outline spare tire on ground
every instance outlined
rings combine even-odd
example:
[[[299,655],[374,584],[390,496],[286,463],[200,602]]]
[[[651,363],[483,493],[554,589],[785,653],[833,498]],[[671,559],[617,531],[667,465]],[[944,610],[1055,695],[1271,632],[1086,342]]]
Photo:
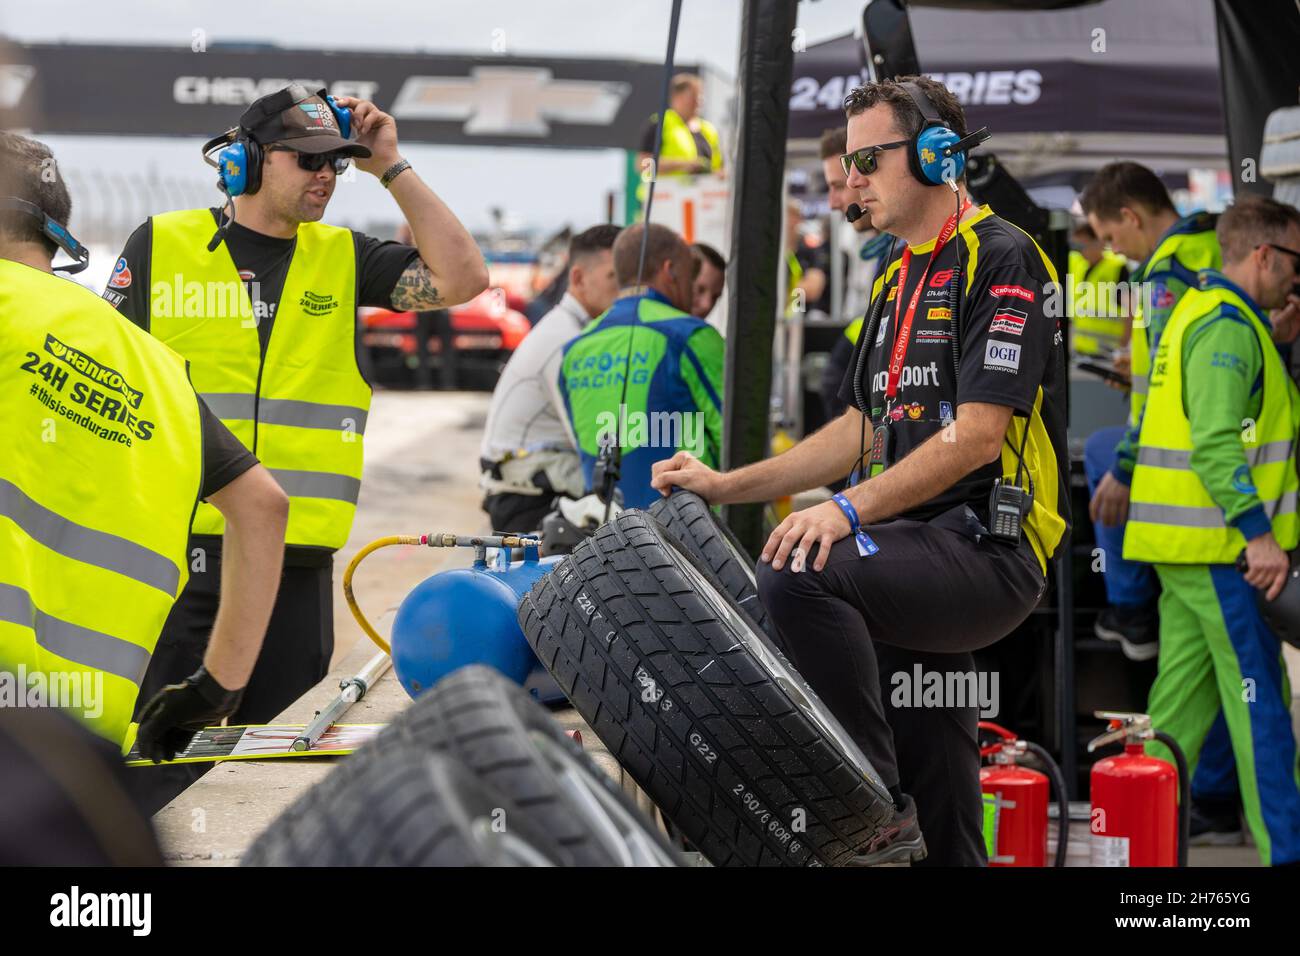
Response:
[[[682,489],[678,489],[651,505],[649,512],[689,550],[712,570],[724,588],[769,636],[773,633],[765,610],[759,600],[753,561],[739,540],[726,524],[714,514],[707,503],[695,493]]]
[[[431,746],[454,755],[481,779],[513,802],[561,845],[576,866],[677,866],[681,862],[658,829],[632,804],[614,780],[601,770],[532,696],[491,667],[475,664],[450,674],[371,744],[378,749],[407,746]]]
[[[385,768],[431,753],[442,753],[497,799],[490,823],[511,833],[521,820],[529,832],[546,835],[539,847],[548,860],[560,865],[605,866],[675,866],[680,862],[661,834],[527,692],[490,667],[472,665],[445,677],[319,786],[324,789],[344,769],[353,777],[370,767]],[[313,812],[338,816],[349,808],[357,783],[337,785],[348,794],[330,796],[328,806],[317,806]],[[259,841],[275,842],[278,820]],[[392,828],[374,835],[381,843],[397,835]],[[373,798],[386,807],[391,802],[380,789]],[[503,862],[508,864],[515,845],[506,845]],[[425,799],[436,801],[440,794],[431,790]]]
[[[892,816],[892,804],[883,782],[848,735],[779,651],[704,565],[648,514],[632,511],[612,520],[538,581],[520,605],[519,620],[530,643],[584,719],[673,824],[715,865],[840,865],[866,846]]]
[[[522,811],[480,780],[457,759],[421,748],[393,747],[371,753],[368,745],[344,760],[320,783],[305,793],[261,834],[241,859],[244,866],[557,866],[569,862],[561,846]]]

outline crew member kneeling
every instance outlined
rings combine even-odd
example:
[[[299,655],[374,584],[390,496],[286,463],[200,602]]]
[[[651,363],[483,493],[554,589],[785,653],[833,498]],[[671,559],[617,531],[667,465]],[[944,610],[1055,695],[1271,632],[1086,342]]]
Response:
[[[919,664],[926,670],[974,672],[971,652],[1000,640],[1026,618],[1045,591],[1045,568],[1064,541],[1068,525],[1062,351],[1057,322],[1044,313],[1044,295],[1056,276],[1050,263],[1028,235],[966,199],[961,153],[946,169],[942,149],[966,134],[961,108],[944,86],[924,78],[868,84],[848,96],[848,182],[877,225],[907,243],[877,283],[871,311],[840,392],[849,409],[782,456],[720,474],[683,453],[655,467],[656,488],[686,487],[715,503],[766,501],[841,478],[856,467],[862,448],[870,458],[870,476],[831,501],[790,515],[765,543],[758,579],[760,596],[796,666],[837,716],[891,788],[899,816],[859,863],[883,862],[908,853],[919,844],[918,817],[936,861],[979,865],[984,861],[975,702],[947,700],[943,708],[886,707],[894,674]]]

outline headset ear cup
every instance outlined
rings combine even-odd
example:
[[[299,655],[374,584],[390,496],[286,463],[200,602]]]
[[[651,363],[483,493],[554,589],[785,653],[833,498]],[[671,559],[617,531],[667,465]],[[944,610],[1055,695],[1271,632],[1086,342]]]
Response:
[[[326,96],[325,99],[334,115],[341,136],[345,139],[351,139],[351,110],[338,105],[333,96]]]
[[[964,171],[965,163],[964,153],[957,153],[950,157],[943,156],[942,150],[961,139],[948,128],[941,126],[932,126],[924,129],[917,135],[915,145],[916,166],[920,172],[922,181],[931,185],[942,185],[950,179],[955,180],[959,179]]]
[[[263,152],[259,144],[250,138],[246,138],[245,142],[248,172],[245,193],[249,195],[255,194],[260,188],[262,176],[262,166],[264,158]]]
[[[908,167],[915,179],[924,185],[933,185],[925,175],[920,156],[920,139],[926,130],[922,129],[914,136],[906,150]]]
[[[248,151],[244,142],[238,141],[223,148],[218,155],[217,162],[220,183],[226,194],[232,198],[248,192],[249,172]]]

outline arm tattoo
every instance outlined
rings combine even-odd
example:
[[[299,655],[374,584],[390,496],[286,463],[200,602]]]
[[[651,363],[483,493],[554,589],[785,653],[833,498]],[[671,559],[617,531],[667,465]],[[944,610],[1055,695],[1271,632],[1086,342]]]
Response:
[[[407,267],[398,280],[391,295],[391,301],[394,308],[399,311],[418,311],[435,309],[443,306],[444,301],[437,287],[433,285],[433,277],[427,265],[422,260],[418,259]]]

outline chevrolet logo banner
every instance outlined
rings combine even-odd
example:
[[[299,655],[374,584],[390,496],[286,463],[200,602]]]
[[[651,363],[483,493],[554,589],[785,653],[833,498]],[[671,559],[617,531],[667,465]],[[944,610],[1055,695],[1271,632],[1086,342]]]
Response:
[[[174,48],[32,43],[11,45],[0,73],[0,106],[24,110],[35,133],[207,136],[232,124],[251,101],[297,80],[311,90],[325,86],[331,94],[372,99],[399,120],[403,141],[466,145],[513,145],[635,149],[646,120],[658,109],[663,63],[614,60],[494,56],[484,57],[262,49],[251,51],[211,49],[196,57],[187,46]],[[69,82],[70,77],[96,76],[96,83]],[[128,56],[133,68],[120,69]]]
[[[615,121],[620,108],[631,92],[630,83],[582,80],[557,80],[549,68],[513,67],[475,67],[466,78],[415,76],[407,78],[391,108],[396,119],[464,120],[463,132],[468,136],[498,135],[515,136],[548,136],[551,131],[550,121],[565,123],[607,125]]]

